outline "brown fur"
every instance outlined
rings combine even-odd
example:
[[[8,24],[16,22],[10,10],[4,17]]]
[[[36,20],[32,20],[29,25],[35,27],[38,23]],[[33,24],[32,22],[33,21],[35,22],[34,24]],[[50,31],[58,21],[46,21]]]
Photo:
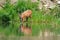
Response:
[[[23,21],[28,17],[32,18],[31,17],[32,11],[31,10],[27,10],[23,12],[20,17],[21,17],[22,21]]]

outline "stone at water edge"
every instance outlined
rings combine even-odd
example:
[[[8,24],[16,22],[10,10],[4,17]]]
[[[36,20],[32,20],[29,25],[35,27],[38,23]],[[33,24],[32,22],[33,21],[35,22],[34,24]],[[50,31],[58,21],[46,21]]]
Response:
[[[60,1],[57,1],[58,4],[60,4]]]

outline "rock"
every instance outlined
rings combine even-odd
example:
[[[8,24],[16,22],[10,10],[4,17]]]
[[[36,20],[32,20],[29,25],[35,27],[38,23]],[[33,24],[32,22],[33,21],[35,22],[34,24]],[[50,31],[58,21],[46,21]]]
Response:
[[[56,1],[58,2],[56,3],[60,5],[60,1]]]

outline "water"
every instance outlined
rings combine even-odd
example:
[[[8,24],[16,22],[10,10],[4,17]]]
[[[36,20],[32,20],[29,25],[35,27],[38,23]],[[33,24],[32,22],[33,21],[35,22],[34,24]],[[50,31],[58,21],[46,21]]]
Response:
[[[0,27],[0,39],[3,40],[59,40],[60,38],[59,29],[60,27],[52,27],[52,25],[43,23],[39,23],[27,22],[22,23],[18,22],[19,23],[15,22],[14,24],[10,23],[10,25],[6,27]]]

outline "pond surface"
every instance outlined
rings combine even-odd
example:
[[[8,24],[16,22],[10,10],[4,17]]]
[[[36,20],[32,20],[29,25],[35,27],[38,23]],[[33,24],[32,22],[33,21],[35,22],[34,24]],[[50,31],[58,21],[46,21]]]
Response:
[[[60,30],[58,29],[60,29],[59,25],[58,27],[51,26],[53,25],[47,23],[47,24],[43,22],[42,23],[38,22],[40,23],[36,22],[38,23],[34,22],[26,22],[22,23],[18,22],[13,23],[11,22],[10,24],[6,26],[7,25],[1,25],[0,28],[0,33],[1,37],[0,37],[2,40],[6,40],[4,39],[9,40],[18,40],[16,39],[21,40],[59,40],[60,38]],[[55,26],[56,26],[56,25],[55,24]],[[7,37],[8,37],[8,38],[7,39]]]

